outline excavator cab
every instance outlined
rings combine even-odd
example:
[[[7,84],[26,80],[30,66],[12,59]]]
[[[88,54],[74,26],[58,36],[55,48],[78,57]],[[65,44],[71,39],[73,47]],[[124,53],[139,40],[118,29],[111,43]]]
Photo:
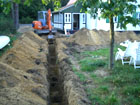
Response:
[[[42,26],[46,26],[46,19],[47,11],[38,11],[38,22],[39,20],[42,24]]]

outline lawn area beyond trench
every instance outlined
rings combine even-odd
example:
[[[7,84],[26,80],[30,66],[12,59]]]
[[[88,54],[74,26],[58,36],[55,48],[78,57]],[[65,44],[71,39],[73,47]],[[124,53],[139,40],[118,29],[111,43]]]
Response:
[[[79,54],[74,54],[74,56],[76,59],[80,67],[80,69],[77,69],[75,65],[72,66],[75,73],[80,79],[85,88],[85,89],[87,92],[88,96],[92,103],[92,105],[140,105],[140,69],[134,69],[133,65],[126,64],[124,65],[121,64],[121,61],[115,61],[115,66],[113,70],[109,70],[108,68],[109,56],[109,48],[104,48],[94,51],[86,51],[82,52]],[[116,52],[118,47],[121,47],[117,45],[115,47],[115,54]],[[125,49],[123,48],[122,48],[123,50]]]

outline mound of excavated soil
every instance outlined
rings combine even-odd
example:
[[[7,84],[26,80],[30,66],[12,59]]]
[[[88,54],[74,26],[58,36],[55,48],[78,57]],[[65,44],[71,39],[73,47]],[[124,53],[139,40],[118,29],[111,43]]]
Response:
[[[36,68],[35,66],[39,66],[37,64],[38,62],[40,66],[43,65],[43,62],[46,62],[46,54],[43,52],[46,52],[47,48],[47,42],[43,39],[42,39],[37,35],[32,32],[27,32],[25,33],[19,38],[20,39],[14,42],[14,47],[7,52],[1,59],[2,59],[2,62],[6,63],[11,66],[17,69],[21,69],[27,71],[25,70],[32,69],[33,67]],[[39,51],[42,50],[44,51]]]
[[[60,69],[61,69],[60,73],[60,77],[63,78],[64,90],[65,95],[64,93],[64,95],[66,98],[68,102],[68,105],[91,105],[91,102],[88,100],[87,95],[85,92],[84,88],[80,82],[80,81],[77,76],[73,73],[71,66],[69,63],[70,63],[66,57],[65,59],[61,60],[60,64],[61,62]]]
[[[124,32],[116,32],[115,35],[115,41],[118,43],[122,42],[129,39],[129,40],[133,41],[136,40],[140,40],[140,37],[137,36],[136,33],[135,33],[131,31],[128,31]]]
[[[47,61],[46,57],[47,49],[47,41],[41,38],[37,35],[32,32],[25,32],[20,38],[14,42],[13,48],[12,48],[1,57],[0,62],[0,105],[46,105],[46,100],[48,97],[48,82],[46,79],[47,71],[45,67],[46,61]]]
[[[109,31],[105,31],[101,30],[97,31],[98,30],[89,30],[84,28],[78,31],[71,37],[70,37],[69,41],[72,42],[79,43],[77,44],[84,45],[105,45],[109,44],[110,40]],[[133,40],[131,41],[136,40],[140,40],[140,38],[133,32],[115,32],[115,42],[118,43],[119,43],[128,39]]]
[[[62,42],[66,41],[66,38],[58,38],[57,40],[56,38],[57,46],[57,51],[59,60],[63,60],[61,59],[68,57],[63,51],[63,49],[67,49],[67,46]]]
[[[37,89],[45,87],[41,84],[36,83],[31,79],[32,77],[32,75],[22,71],[23,70],[18,70],[6,64],[2,63],[0,63],[0,105],[46,105],[46,103],[44,99],[42,99],[39,95],[35,94],[34,94],[33,90],[37,88]],[[45,88],[44,91],[46,91]]]
[[[91,31],[87,29],[82,28],[84,29],[82,29],[77,32],[71,37],[70,36],[70,41],[77,43],[81,45],[90,45],[97,44],[98,45],[102,43],[98,40],[100,40],[98,36],[94,31]]]

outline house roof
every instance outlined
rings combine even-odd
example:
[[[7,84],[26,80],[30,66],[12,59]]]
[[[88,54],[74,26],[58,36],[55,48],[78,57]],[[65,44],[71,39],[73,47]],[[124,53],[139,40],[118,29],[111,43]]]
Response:
[[[66,4],[68,5],[73,4],[78,0],[69,0],[70,1]]]
[[[57,11],[52,12],[54,13],[61,12],[66,9],[71,7],[75,5],[73,4],[78,0],[69,0],[69,1],[66,6],[65,6],[61,8]]]

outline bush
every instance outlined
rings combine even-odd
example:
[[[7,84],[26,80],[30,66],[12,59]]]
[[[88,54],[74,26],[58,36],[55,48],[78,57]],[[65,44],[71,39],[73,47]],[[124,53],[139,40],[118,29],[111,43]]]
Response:
[[[12,19],[10,17],[2,15],[1,13],[0,16],[0,33],[2,34],[15,33],[16,32],[16,28],[15,30]]]
[[[20,20],[20,23],[25,24],[31,24],[32,22],[33,20],[34,22],[34,19],[29,17],[30,16],[26,17],[22,17]]]

